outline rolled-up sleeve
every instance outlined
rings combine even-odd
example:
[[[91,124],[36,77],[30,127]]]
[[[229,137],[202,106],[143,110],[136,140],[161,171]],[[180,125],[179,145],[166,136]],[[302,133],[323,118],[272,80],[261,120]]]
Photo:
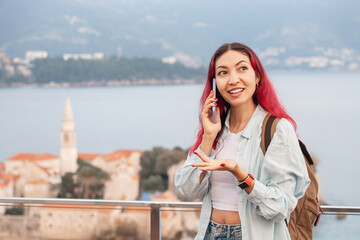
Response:
[[[209,181],[210,173],[209,171],[205,172],[205,177],[200,184],[200,176],[202,172],[199,167],[194,167],[190,166],[194,163],[204,162],[195,154],[190,154],[184,164],[176,172],[174,182],[176,187],[182,195],[186,198],[190,200],[202,198],[209,189]],[[200,146],[196,151],[201,153],[205,156],[207,155],[201,151]],[[209,159],[213,159],[213,157],[208,157]]]
[[[294,130],[289,122],[285,119],[281,119],[278,124],[273,138],[264,157],[264,161],[262,167],[259,172],[252,191],[247,195],[247,199],[251,202],[256,205],[256,212],[266,219],[278,222],[282,221],[289,216],[291,212],[295,209],[298,199],[302,197],[310,183],[305,162]]]

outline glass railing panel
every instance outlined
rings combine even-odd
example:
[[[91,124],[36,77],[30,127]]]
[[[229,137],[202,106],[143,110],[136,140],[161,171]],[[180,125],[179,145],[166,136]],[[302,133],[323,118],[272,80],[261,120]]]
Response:
[[[317,227],[313,227],[313,240],[325,240],[338,239],[355,240],[360,239],[360,215],[355,215],[350,213],[344,214],[336,214],[332,215],[326,214],[322,215]]]
[[[103,240],[122,239],[120,240],[146,239],[150,239],[150,207],[145,207],[129,206],[125,207],[121,206],[89,205],[45,204],[21,204],[23,205],[2,204],[3,212],[0,216],[0,239],[6,240],[11,239],[32,240],[47,239],[45,240],[56,239],[58,240],[63,239]]]
[[[161,208],[161,239],[164,240],[180,239],[183,240],[190,240],[194,239],[197,233],[198,229],[200,214],[200,210],[198,207],[197,209],[191,208],[186,209],[182,208],[183,209],[175,208]]]
[[[102,240],[159,239],[159,232],[161,232],[161,239],[165,240],[174,239],[189,240],[194,238],[197,232],[199,221],[201,202],[165,202],[90,200],[70,199],[40,199],[18,198],[0,198],[0,239],[5,240],[65,239]],[[323,206],[324,213],[321,218],[318,226],[314,228],[314,240],[335,239],[358,239],[360,228],[360,207],[334,206]]]

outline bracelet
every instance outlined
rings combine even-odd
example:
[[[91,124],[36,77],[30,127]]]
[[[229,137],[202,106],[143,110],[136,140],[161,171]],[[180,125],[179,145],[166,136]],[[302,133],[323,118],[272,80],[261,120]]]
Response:
[[[240,180],[238,180],[238,184],[239,183],[246,181],[249,177],[249,173],[244,179]]]

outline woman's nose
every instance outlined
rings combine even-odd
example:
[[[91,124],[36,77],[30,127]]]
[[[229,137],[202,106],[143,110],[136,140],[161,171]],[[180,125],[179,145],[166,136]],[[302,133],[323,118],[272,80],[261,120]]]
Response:
[[[233,73],[231,74],[229,74],[229,84],[235,84],[239,82],[240,80],[239,81],[239,76],[237,74]]]

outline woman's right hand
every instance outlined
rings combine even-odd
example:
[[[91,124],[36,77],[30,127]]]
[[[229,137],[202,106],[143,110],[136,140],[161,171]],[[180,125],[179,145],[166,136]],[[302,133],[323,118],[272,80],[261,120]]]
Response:
[[[216,104],[217,100],[217,99],[214,98],[214,93],[215,92],[211,91],[204,104],[204,106],[201,114],[203,127],[204,131],[204,136],[207,136],[212,138],[215,139],[218,133],[221,129],[220,111]],[[212,107],[216,106],[216,123],[213,123]]]

